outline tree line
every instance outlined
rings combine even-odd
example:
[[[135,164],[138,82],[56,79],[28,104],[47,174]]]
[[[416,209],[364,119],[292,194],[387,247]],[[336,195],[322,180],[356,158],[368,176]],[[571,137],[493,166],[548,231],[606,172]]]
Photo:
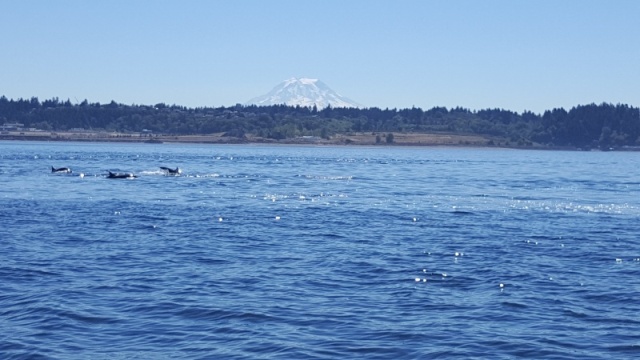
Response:
[[[328,138],[336,134],[359,132],[403,132],[476,134],[504,138],[519,146],[535,145],[609,149],[613,147],[640,146],[640,108],[622,104],[613,105],[609,103],[580,105],[567,110],[560,108],[545,111],[542,115],[527,111],[521,113],[500,109],[472,110],[460,107],[452,108],[436,107],[426,110],[414,107],[402,109],[358,108],[324,108],[277,105],[268,106],[238,105],[227,107],[205,107],[189,108],[182,106],[160,103],[153,105],[125,105],[112,101],[107,104],[91,103],[86,100],[75,104],[55,98],[42,101],[35,97],[28,99],[8,99],[4,95],[0,99],[0,123],[21,123],[28,128],[36,128],[49,131],[65,131],[78,128],[95,131],[138,132],[146,130],[159,134],[179,135],[225,133],[229,136],[243,137],[248,134],[264,138],[281,139],[309,136]]]

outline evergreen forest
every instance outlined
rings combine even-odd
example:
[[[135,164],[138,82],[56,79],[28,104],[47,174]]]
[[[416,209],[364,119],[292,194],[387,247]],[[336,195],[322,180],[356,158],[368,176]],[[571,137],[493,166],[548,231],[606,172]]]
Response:
[[[91,103],[86,100],[73,105],[69,100],[61,101],[57,98],[41,101],[37,98],[13,100],[2,96],[0,100],[0,123],[21,123],[24,127],[52,131],[67,131],[71,129],[85,129],[95,131],[136,132],[148,131],[158,134],[184,135],[221,133],[241,138],[248,134],[260,137],[280,140],[304,136],[313,136],[328,138],[334,135],[358,132],[435,133],[474,134],[504,138],[519,146],[570,147],[587,149],[596,148],[605,149],[640,146],[640,113],[639,108],[621,104],[614,105],[609,103],[580,105],[567,110],[558,108],[539,114],[528,111],[520,113],[502,109],[472,110],[460,107],[452,108],[436,107],[426,110],[414,107],[405,109],[355,108],[328,108],[321,109],[296,106],[276,105],[270,106],[238,105],[227,107],[207,107],[189,108],[182,106],[160,103],[153,105],[125,105],[112,101],[107,104]]]

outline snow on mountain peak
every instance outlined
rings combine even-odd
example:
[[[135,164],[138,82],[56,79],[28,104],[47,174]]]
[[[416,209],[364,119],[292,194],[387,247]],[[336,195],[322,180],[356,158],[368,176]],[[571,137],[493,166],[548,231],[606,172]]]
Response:
[[[353,101],[338,94],[318,79],[306,78],[296,78],[294,77],[284,81],[275,87],[268,93],[262,96],[249,100],[248,104],[263,105],[275,105],[284,104],[290,106],[296,106],[324,108],[328,106],[337,107],[361,107],[361,105]]]
[[[314,84],[318,81],[318,79],[302,78],[298,80],[301,84],[309,85]]]
[[[302,84],[309,85],[313,84],[318,81],[318,79],[304,78],[297,78],[293,77],[289,79],[287,79],[282,83],[288,86],[289,85],[295,84],[297,83]]]

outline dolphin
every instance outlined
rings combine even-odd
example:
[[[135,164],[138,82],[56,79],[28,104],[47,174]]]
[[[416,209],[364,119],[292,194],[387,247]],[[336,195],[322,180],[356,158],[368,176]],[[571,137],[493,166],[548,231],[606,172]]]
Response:
[[[164,170],[170,175],[177,175],[181,174],[181,169],[178,167],[177,167],[174,169],[173,169],[166,167],[163,166],[159,168],[163,170]]]
[[[108,175],[107,178],[116,179],[130,179],[137,178],[137,176],[132,173],[113,173],[110,171],[108,171]]]
[[[71,169],[67,167],[55,168],[52,165],[51,169],[52,173],[72,173],[72,171]]]

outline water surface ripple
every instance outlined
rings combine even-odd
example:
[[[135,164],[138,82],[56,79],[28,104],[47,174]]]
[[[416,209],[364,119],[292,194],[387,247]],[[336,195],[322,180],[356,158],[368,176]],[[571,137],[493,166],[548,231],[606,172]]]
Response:
[[[543,358],[566,359],[636,358],[640,357],[640,159],[636,153],[556,152],[474,149],[176,145],[9,142],[0,142],[0,330],[0,359],[290,359]],[[106,170],[135,172],[139,177],[133,180],[106,179]],[[182,167],[182,176],[165,176],[158,166]],[[50,167],[71,166],[73,174],[51,174]]]

